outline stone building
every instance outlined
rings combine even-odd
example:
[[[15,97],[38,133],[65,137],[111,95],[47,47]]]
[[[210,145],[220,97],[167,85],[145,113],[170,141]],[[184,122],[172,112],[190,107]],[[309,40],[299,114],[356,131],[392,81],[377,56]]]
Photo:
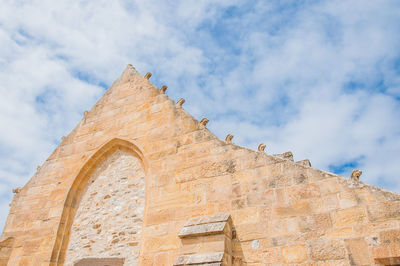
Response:
[[[400,265],[400,195],[359,182],[360,172],[355,171],[352,178],[345,178],[312,168],[308,160],[294,162],[291,152],[278,155],[269,155],[264,152],[265,145],[260,145],[258,152],[234,145],[230,134],[223,142],[206,129],[207,119],[197,121],[182,108],[183,99],[175,103],[165,93],[166,85],[159,89],[149,82],[151,74],[141,75],[129,64],[126,69],[90,111],[84,113],[82,120],[62,142],[24,187],[14,190],[15,195],[0,243],[0,265],[255,265]]]

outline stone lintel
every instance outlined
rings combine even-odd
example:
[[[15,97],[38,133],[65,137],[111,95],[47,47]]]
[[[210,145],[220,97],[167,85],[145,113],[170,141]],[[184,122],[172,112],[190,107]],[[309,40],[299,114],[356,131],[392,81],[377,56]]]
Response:
[[[183,255],[179,256],[173,265],[175,266],[186,265],[221,265],[223,261],[224,253],[225,252],[218,252],[216,253],[199,254]]]
[[[216,214],[216,215],[197,217],[190,219],[185,225],[179,234],[180,238],[192,237],[206,235],[223,234],[230,216],[229,214]]]
[[[183,228],[179,234],[179,238],[192,237],[206,235],[221,234],[223,233],[226,225],[226,222],[216,222],[218,223],[199,224],[201,225],[186,226]]]

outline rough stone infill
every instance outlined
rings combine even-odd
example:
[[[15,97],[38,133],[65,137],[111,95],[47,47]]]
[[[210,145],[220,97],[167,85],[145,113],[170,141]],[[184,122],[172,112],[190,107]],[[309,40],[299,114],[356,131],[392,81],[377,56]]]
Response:
[[[125,258],[125,265],[138,265],[140,241],[144,208],[145,190],[145,175],[140,163],[136,157],[124,151],[118,150],[101,164],[88,181],[88,186],[79,205],[71,232],[65,265],[72,265],[83,258]]]

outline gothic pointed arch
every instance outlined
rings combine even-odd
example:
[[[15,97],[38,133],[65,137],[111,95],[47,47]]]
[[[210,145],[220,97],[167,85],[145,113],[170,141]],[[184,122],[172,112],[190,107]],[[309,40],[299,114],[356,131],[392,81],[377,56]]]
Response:
[[[58,229],[56,238],[51,257],[51,265],[63,265],[65,261],[69,239],[71,232],[71,228],[82,197],[88,185],[88,181],[99,166],[114,153],[119,150],[134,156],[139,162],[145,173],[147,172],[147,163],[140,149],[130,141],[119,138],[113,138],[97,149],[89,159],[84,163],[70,188],[65,201],[61,218]]]

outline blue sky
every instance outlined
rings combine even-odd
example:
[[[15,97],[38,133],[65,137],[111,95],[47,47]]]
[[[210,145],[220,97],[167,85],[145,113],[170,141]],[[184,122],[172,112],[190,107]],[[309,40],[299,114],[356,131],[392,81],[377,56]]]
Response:
[[[235,135],[234,143],[254,149],[261,142],[265,143],[268,154],[292,151],[296,160],[310,159],[314,167],[346,176],[355,168],[363,170],[362,180],[367,183],[400,192],[400,1],[201,1],[197,0],[167,1],[64,1],[0,1],[0,124],[0,228],[4,224],[12,194],[12,188],[23,186],[60,142],[62,136],[67,135],[80,120],[83,112],[92,106],[130,62],[142,73],[153,72],[151,81],[158,86],[168,84],[168,95],[174,99],[185,98],[184,107],[196,118],[209,117],[209,129],[222,139],[229,133]]]

